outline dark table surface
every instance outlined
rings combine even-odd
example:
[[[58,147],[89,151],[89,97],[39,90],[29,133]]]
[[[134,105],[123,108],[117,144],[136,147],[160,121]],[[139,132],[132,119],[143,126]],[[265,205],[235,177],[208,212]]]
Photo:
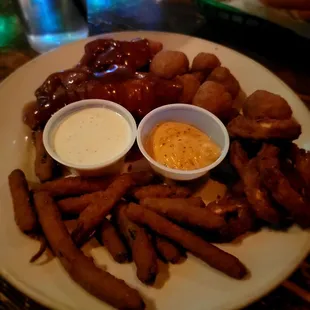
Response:
[[[183,33],[207,39],[235,49],[249,56],[267,67],[285,81],[300,97],[306,105],[310,107],[310,41],[304,38],[299,37],[292,32],[260,20],[255,20],[249,23],[246,17],[241,20],[213,8],[204,8],[204,18],[198,11],[197,6],[190,0],[160,0],[113,1],[81,0],[74,2],[80,14],[88,25],[89,29],[89,35],[125,30],[153,30]],[[12,0],[0,0],[0,81],[20,66],[39,54],[30,47],[27,41],[23,24]],[[310,260],[308,257],[291,277],[267,296],[246,309],[248,310],[261,309],[279,310],[294,309],[303,310],[310,309]],[[0,275],[0,309],[45,309],[7,283]]]

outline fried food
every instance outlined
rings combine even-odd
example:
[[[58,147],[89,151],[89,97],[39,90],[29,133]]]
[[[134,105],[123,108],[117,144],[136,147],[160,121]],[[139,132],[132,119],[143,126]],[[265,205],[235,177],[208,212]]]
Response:
[[[161,258],[165,262],[169,262],[173,264],[179,263],[183,256],[184,257],[181,252],[180,249],[171,242],[165,238],[160,236],[155,235],[157,236],[154,236],[154,242],[157,250]]]
[[[104,192],[100,192],[99,191],[100,195],[93,197],[99,192],[92,194],[88,194],[79,198],[88,206],[81,212],[77,222],[77,226],[71,235],[75,243],[80,246],[85,242],[100,224],[119,200],[124,196],[129,189],[135,185],[135,183],[130,174],[123,174],[115,179]]]
[[[171,79],[179,75],[185,74],[189,69],[189,61],[187,57],[183,52],[167,50],[163,50],[156,54],[151,62],[150,68],[150,72],[161,78],[167,79]]]
[[[79,214],[90,204],[94,202],[95,203],[99,203],[105,199],[105,191],[100,191],[92,193],[83,195],[80,197],[76,197],[63,199],[58,201],[58,205],[60,210],[63,214],[70,214],[74,215]],[[150,173],[144,172],[143,173],[137,172],[138,173],[133,173],[127,174],[131,177],[131,182],[132,186],[137,185],[137,186],[142,185],[149,184],[152,180],[154,176]],[[126,174],[122,175],[122,179],[126,178],[128,181],[128,177],[123,176]]]
[[[38,187],[38,191],[48,191],[52,197],[78,196],[88,193],[105,190],[112,181],[112,178],[92,178],[71,177],[61,178],[51,181],[46,182]]]
[[[190,203],[194,199],[200,199],[197,197],[193,198],[186,199],[160,198],[147,198],[140,200],[140,204],[145,207],[155,212],[179,223],[207,230],[215,230],[220,228],[226,224],[223,218],[215,214],[208,209],[194,206]]]
[[[200,52],[201,53],[197,54],[193,60],[192,65],[192,69],[191,67],[192,72],[203,72],[204,74],[204,80],[212,71],[212,70],[220,66],[221,62],[220,61],[216,55],[210,53]]]
[[[185,74],[183,75],[175,77],[177,81],[183,85],[183,88],[182,93],[178,101],[178,102],[183,103],[191,104],[194,97],[196,93],[200,86],[200,81],[192,74]]]
[[[190,188],[173,185],[163,185],[158,184],[154,185],[150,185],[142,187],[135,188],[131,193],[136,199],[140,200],[146,198],[152,197],[157,198],[185,198],[189,197],[192,193],[193,192],[189,189]]]
[[[89,193],[91,194],[86,194],[80,197],[76,197],[68,198],[57,201],[57,204],[61,213],[64,215],[78,215],[90,204],[92,200],[95,201],[100,201],[100,199],[102,199],[104,191],[97,191],[99,192]]]
[[[292,116],[292,111],[289,105],[285,99],[278,95],[269,92],[264,90],[257,90],[246,99],[243,106],[243,113],[245,117],[252,119],[264,119],[268,118],[281,120],[290,119]]]
[[[307,191],[309,191],[310,193],[310,152],[303,149],[298,148],[296,144],[292,144],[290,152],[290,155],[292,160],[295,165],[297,171],[304,181],[307,187]]]
[[[119,234],[114,226],[108,219],[104,219],[100,227],[98,235],[98,238],[101,244],[103,244],[107,249],[113,258],[116,262],[121,263],[128,262],[130,259],[130,255],[127,250]]]
[[[36,150],[35,165],[35,173],[41,182],[44,182],[53,179],[54,175],[55,175],[56,163],[52,157],[48,154],[43,144],[43,132],[41,131],[36,131],[35,134],[35,146]]]
[[[248,156],[246,152],[239,141],[233,141],[230,145],[229,158],[231,163],[238,173],[242,181],[242,177],[245,165],[248,164],[249,160]]]
[[[296,120],[292,118],[288,120],[277,120],[273,119],[255,120],[249,119],[245,117],[240,115],[230,121],[227,127],[227,129],[231,137],[250,139],[259,140],[276,139],[287,140],[295,140],[300,136],[301,132],[301,126]]]
[[[301,195],[307,198],[310,194],[307,189],[307,186],[304,180],[294,165],[289,159],[285,158],[285,159],[281,158],[280,161],[280,169],[283,174],[289,182],[292,188],[296,191]]]
[[[275,146],[265,144],[262,150],[259,155],[259,170],[264,184],[269,190],[274,199],[290,213],[297,224],[304,228],[310,227],[310,206],[300,194],[292,188],[289,182],[280,170],[280,163],[279,158],[275,155],[278,151]]]
[[[245,195],[244,190],[244,184],[242,180],[240,180],[238,181],[231,186],[230,191],[234,197],[243,197]]]
[[[208,209],[212,210],[215,213],[225,218],[226,218],[227,224],[222,227],[219,231],[222,241],[229,242],[249,231],[254,228],[254,219],[253,213],[249,204],[246,199],[242,198],[223,197],[223,198],[216,202],[212,202],[208,205]]]
[[[242,279],[248,273],[246,267],[235,257],[225,252],[192,233],[171,222],[163,217],[148,209],[138,205],[130,203],[126,211],[126,213],[130,219],[138,224],[145,225],[160,235],[172,240],[191,252],[212,267],[236,279]]]
[[[150,52],[152,57],[153,57],[159,52],[163,49],[163,44],[161,42],[150,40],[148,38],[147,42],[148,41]]]
[[[217,116],[221,119],[226,119],[230,113],[232,108],[232,97],[225,89],[221,84],[211,81],[207,81],[202,84],[199,88],[196,94],[193,99],[192,104],[203,108],[209,111]]]
[[[27,233],[35,232],[38,227],[38,223],[37,219],[36,214],[32,205],[31,196],[29,190],[27,181],[23,171],[17,169],[12,171],[8,177],[9,186],[11,194],[13,204],[15,221],[17,225],[22,232]]]
[[[205,74],[202,72],[198,71],[196,72],[191,72],[191,75],[195,77],[200,83],[201,85],[205,80]]]
[[[126,239],[131,249],[132,253],[132,257],[135,263],[137,269],[136,273],[139,280],[146,284],[153,284],[155,281],[158,272],[157,257],[156,253],[151,241],[150,237],[144,228],[140,227],[128,219],[126,212],[127,204],[119,204],[115,209],[113,213],[115,219],[120,231]]]
[[[235,77],[231,74],[230,70],[225,67],[220,66],[220,67],[215,68],[208,77],[206,81],[212,81],[221,84],[225,89],[231,95],[232,99],[235,99],[238,95],[240,90],[240,86],[239,83]]]
[[[261,184],[260,175],[258,171],[257,162],[257,158],[254,158],[248,161],[248,158],[240,143],[235,140],[231,145],[230,156],[230,160],[232,164],[238,172],[243,182],[244,186],[244,190],[247,198],[256,216],[260,219],[272,224],[277,224],[280,220],[279,213],[274,209],[270,200],[267,192]]]
[[[82,251],[77,248],[72,241],[66,227],[62,221],[56,205],[50,195],[46,192],[38,192],[34,194],[35,205],[43,231],[54,253],[58,258],[72,279],[91,294],[118,309],[144,309],[144,303],[139,294],[136,290],[131,288],[122,280],[118,279],[96,266],[91,258],[85,256]]]

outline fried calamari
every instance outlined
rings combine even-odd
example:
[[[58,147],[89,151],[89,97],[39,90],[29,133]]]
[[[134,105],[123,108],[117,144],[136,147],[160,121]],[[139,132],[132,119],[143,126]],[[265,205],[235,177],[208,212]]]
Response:
[[[230,156],[231,164],[235,167],[239,174],[243,182],[245,194],[256,216],[260,219],[272,224],[277,224],[280,220],[278,212],[274,209],[270,200],[267,192],[261,183],[260,176],[257,165],[257,158],[254,158],[248,161],[247,155],[239,142],[235,141],[231,144]]]
[[[261,174],[264,185],[269,189],[271,194],[275,200],[289,212],[292,216],[297,224],[304,228],[308,228],[310,225],[310,206],[308,202],[298,192],[294,190],[290,184],[288,179],[284,176],[280,169],[280,162],[278,157],[276,154],[279,150],[274,146],[265,144],[263,148],[259,155],[259,170]]]

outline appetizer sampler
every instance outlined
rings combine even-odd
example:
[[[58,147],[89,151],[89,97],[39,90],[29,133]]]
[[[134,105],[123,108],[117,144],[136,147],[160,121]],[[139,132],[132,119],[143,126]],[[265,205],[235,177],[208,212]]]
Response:
[[[135,262],[138,280],[150,286],[156,281],[158,271],[158,259],[175,264],[186,258],[186,250],[198,257],[208,265],[235,279],[242,279],[251,271],[237,258],[209,242],[229,242],[246,233],[267,225],[282,227],[294,222],[304,228],[310,227],[310,153],[291,142],[301,134],[301,126],[293,117],[289,104],[281,96],[259,89],[246,99],[241,110],[235,109],[234,102],[240,91],[239,82],[214,54],[202,52],[195,57],[191,65],[186,55],[179,51],[164,50],[162,44],[145,39],[136,39],[128,42],[109,39],[98,39],[86,44],[84,56],[76,67],[64,71],[51,74],[36,91],[36,103],[25,107],[23,120],[34,132],[36,152],[35,173],[41,183],[30,188],[23,172],[17,169],[10,174],[8,179],[13,203],[16,224],[22,232],[45,240],[38,254],[32,260],[37,259],[47,244],[62,264],[72,279],[91,294],[118,309],[144,309],[145,305],[138,291],[131,288],[122,280],[97,267],[79,248],[90,238],[95,237],[104,245],[117,263]],[[233,168],[229,174],[225,169],[213,175],[222,176],[228,189],[226,195],[207,205],[199,197],[195,197],[195,189],[188,183],[168,185],[162,180],[147,172],[134,172],[114,176],[93,178],[73,177],[59,177],[59,166],[45,150],[42,141],[42,130],[52,114],[61,108],[75,101],[90,98],[105,99],[117,102],[129,110],[138,122],[150,111],[159,106],[177,102],[197,105],[215,114],[224,122],[232,139],[227,165]],[[176,150],[150,148],[149,152],[155,159],[172,168],[185,169],[195,169],[207,165],[218,157],[219,151],[214,143],[195,128],[185,124],[170,127],[170,122],[156,127],[150,139],[156,140],[160,126],[167,126],[172,130],[190,129],[204,144],[212,144],[212,154],[206,155],[206,149],[191,145],[199,154],[184,150],[184,159],[175,158]],[[77,218],[76,226],[70,235],[64,223],[67,217]],[[160,152],[172,154],[166,161]],[[87,156],[79,160],[89,161]],[[197,162],[188,160],[197,157]],[[159,145],[152,141],[151,146]]]

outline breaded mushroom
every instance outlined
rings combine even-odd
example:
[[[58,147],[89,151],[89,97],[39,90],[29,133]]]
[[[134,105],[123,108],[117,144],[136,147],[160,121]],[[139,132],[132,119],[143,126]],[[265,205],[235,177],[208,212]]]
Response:
[[[185,75],[177,76],[176,80],[179,82],[183,85],[183,89],[180,99],[179,97],[179,102],[182,103],[188,103],[188,104],[192,103],[192,101],[194,97],[200,86],[200,81],[192,74],[183,74]]]
[[[222,85],[212,81],[207,81],[201,85],[193,99],[193,105],[201,107],[211,112],[217,116],[222,119],[226,119],[230,113],[232,109],[232,97],[225,89]]]
[[[220,66],[222,64],[221,63],[217,56],[213,54],[209,53],[201,52],[198,54],[197,54],[193,60],[191,71],[194,72],[200,71],[204,72],[208,74],[214,69]]]
[[[289,105],[285,99],[278,95],[269,92],[264,90],[257,90],[247,98],[243,106],[243,113],[245,117],[252,119],[261,119],[268,118],[281,120],[288,119],[292,118],[292,111]]]
[[[162,50],[155,55],[151,63],[150,67],[150,71],[157,76],[166,79],[171,79],[179,75],[185,74],[189,69],[189,61],[187,57],[183,52],[177,51],[166,50]]]
[[[218,83],[224,86],[226,90],[226,91],[230,93],[233,99],[235,99],[239,93],[240,89],[240,87],[239,83],[235,77],[231,74],[230,70],[225,67],[220,66],[214,69],[208,77],[207,81],[213,81]]]

